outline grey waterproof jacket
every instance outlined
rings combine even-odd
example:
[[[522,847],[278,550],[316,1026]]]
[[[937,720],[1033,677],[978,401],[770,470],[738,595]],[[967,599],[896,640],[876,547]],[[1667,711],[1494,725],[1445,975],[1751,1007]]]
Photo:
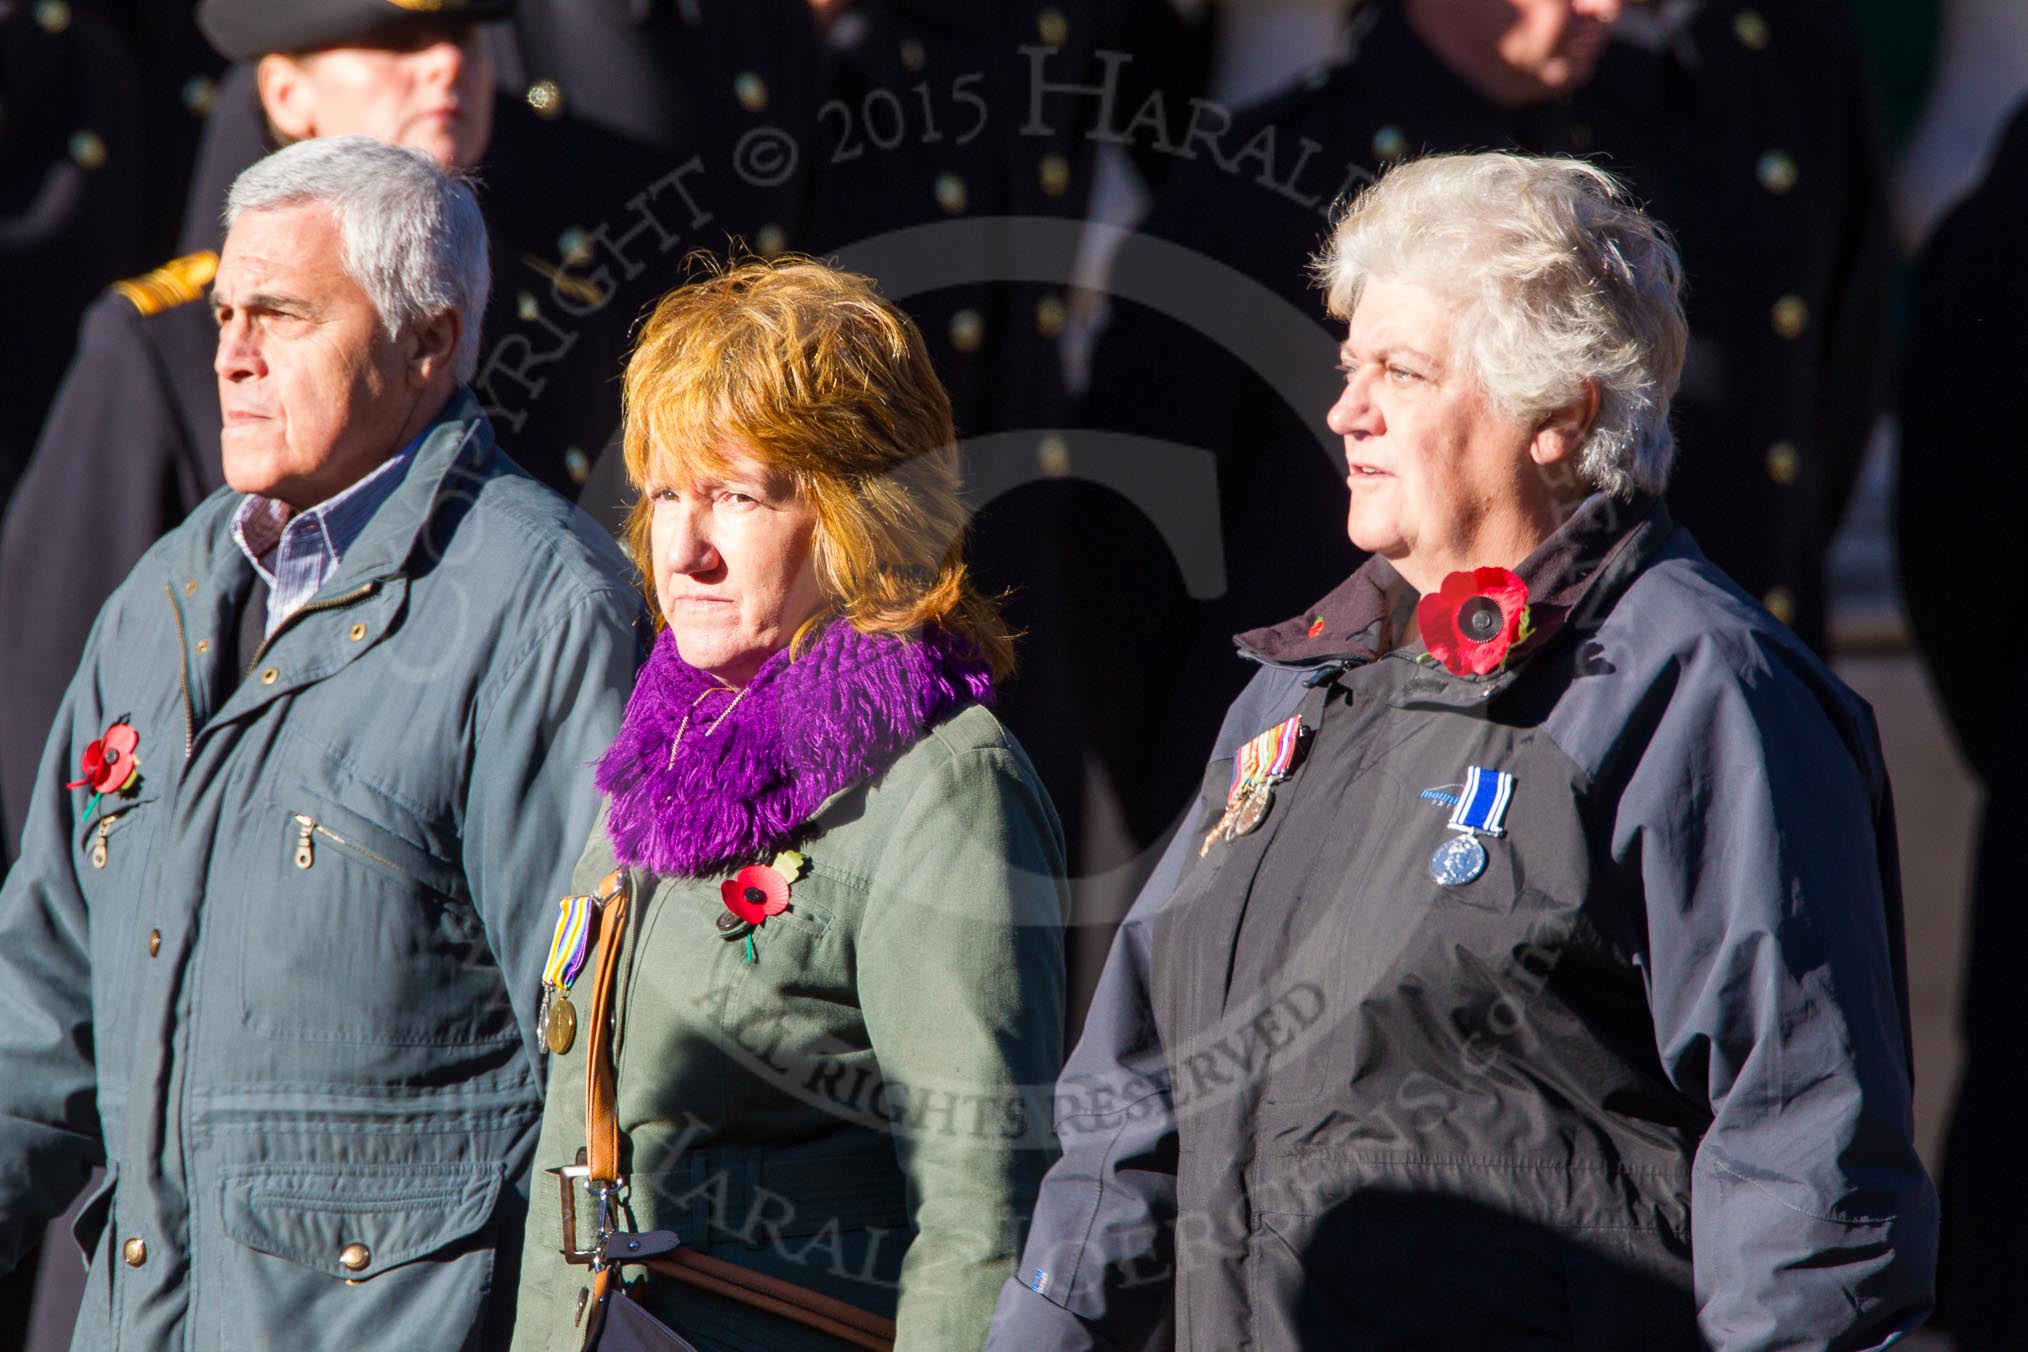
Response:
[[[1496,675],[1460,676],[1383,636],[1413,598],[1383,559],[1371,562],[1309,614],[1241,639],[1262,669],[1227,718],[1198,808],[1126,920],[1057,1096],[1063,1157],[1047,1177],[1019,1276],[1004,1287],[990,1348],[1005,1352],[1075,1349],[1682,1348],[1875,1349],[1919,1323],[1929,1307],[1936,1229],[1935,1198],[1912,1146],[1911,1085],[1891,809],[1871,714],[1799,642],[1706,562],[1660,504],[1596,498],[1521,567],[1539,637]],[[1303,756],[1257,830],[1202,847],[1225,801],[1236,746],[1295,714],[1309,731]],[[1436,876],[1455,801],[1476,769],[1513,777],[1499,835],[1480,835],[1484,871]]]
[[[73,1346],[79,1349],[384,1349],[419,1352],[504,1345],[541,1094],[531,1023],[556,902],[598,806],[587,766],[616,732],[638,647],[625,561],[603,531],[504,457],[471,396],[459,393],[319,594],[234,671],[235,631],[254,576],[228,525],[239,496],[221,490],[149,550],[102,611],[47,745],[17,863],[0,892],[0,1268],[8,1267],[103,1161],[107,1180],[77,1228],[92,1265]],[[140,781],[126,794],[67,788],[89,743],[122,718],[139,733]]]

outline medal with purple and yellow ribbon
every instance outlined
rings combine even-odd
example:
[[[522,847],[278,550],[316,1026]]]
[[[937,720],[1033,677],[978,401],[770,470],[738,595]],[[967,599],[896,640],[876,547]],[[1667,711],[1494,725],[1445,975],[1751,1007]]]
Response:
[[[562,898],[543,977],[543,990],[537,1025],[542,1028],[545,1045],[552,1054],[565,1054],[574,1042],[577,1020],[568,993],[585,962],[596,898],[586,895]]]
[[[1272,805],[1274,786],[1289,777],[1306,733],[1299,714],[1253,737],[1237,750],[1224,812],[1199,849],[1202,858],[1214,845],[1252,832],[1260,826]]]

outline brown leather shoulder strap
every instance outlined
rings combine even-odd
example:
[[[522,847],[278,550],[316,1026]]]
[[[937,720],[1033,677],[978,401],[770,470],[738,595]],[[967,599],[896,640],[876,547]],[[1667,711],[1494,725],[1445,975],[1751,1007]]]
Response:
[[[611,1043],[614,1032],[617,976],[630,902],[624,873],[617,869],[600,884],[599,895],[603,898],[586,1051],[587,1162],[591,1184],[618,1182],[619,1144],[615,1105],[616,1085]]]
[[[612,1054],[619,961],[631,901],[624,872],[617,870],[602,881],[598,893],[603,897],[586,1048],[587,1160],[590,1186],[616,1183],[619,1175],[619,1131],[617,1122],[615,1069]],[[836,1298],[679,1246],[674,1252],[645,1261],[650,1271],[773,1313],[872,1352],[892,1352],[895,1324]],[[602,1309],[618,1268],[607,1266],[594,1273],[592,1296]]]

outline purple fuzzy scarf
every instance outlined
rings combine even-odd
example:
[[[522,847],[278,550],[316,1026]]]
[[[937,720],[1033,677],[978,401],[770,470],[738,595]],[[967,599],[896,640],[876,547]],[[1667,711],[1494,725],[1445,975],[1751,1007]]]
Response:
[[[828,796],[876,773],[933,725],[969,703],[991,701],[990,670],[939,629],[917,638],[861,634],[843,620],[831,622],[802,657],[777,652],[758,670],[736,705],[718,681],[679,658],[671,632],[664,630],[639,676],[620,733],[597,767],[596,786],[611,798],[607,830],[619,862],[665,875],[700,875],[726,865],[756,862],[782,848]]]

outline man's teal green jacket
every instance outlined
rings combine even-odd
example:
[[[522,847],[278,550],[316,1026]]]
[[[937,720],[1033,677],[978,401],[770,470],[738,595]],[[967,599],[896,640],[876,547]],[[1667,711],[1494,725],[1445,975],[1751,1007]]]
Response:
[[[598,805],[588,767],[615,733],[635,663],[637,602],[622,555],[597,526],[510,463],[469,394],[459,392],[324,588],[236,670],[238,616],[255,576],[228,527],[238,495],[218,492],[149,551],[103,609],[46,747],[17,865],[0,891],[0,1270],[7,1269],[103,1162],[107,1181],[76,1229],[91,1263],[74,1349],[469,1349],[504,1337],[542,1095],[532,1016],[555,911]],[[100,796],[77,781],[83,752],[117,720],[138,732],[139,781]]]

